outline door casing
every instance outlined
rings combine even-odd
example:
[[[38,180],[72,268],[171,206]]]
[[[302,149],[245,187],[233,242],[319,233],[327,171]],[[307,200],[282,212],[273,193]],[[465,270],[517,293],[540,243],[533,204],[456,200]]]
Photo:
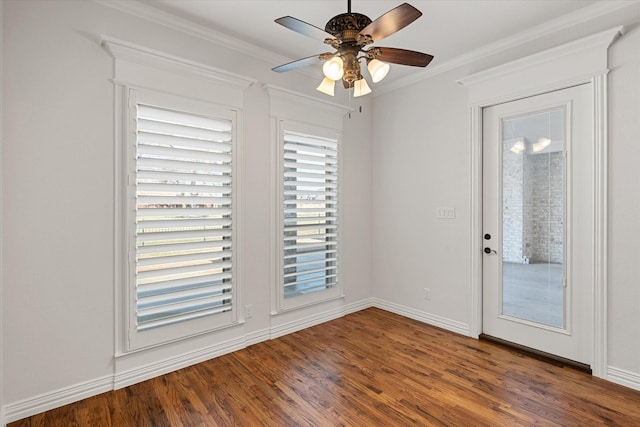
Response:
[[[594,182],[591,183],[594,196],[594,246],[593,254],[594,282],[592,286],[594,293],[594,321],[592,369],[595,377],[607,378],[607,156],[607,49],[623,32],[623,27],[616,27],[551,49],[468,76],[457,82],[468,88],[470,119],[470,222],[470,264],[469,335],[478,338],[482,330],[482,134],[482,112],[485,107],[562,89],[581,84],[589,84],[591,89],[594,130],[593,138],[595,157]]]

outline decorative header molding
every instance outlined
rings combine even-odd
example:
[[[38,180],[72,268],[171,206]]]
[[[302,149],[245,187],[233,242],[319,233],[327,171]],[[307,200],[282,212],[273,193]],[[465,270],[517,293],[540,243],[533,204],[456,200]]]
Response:
[[[624,31],[624,27],[620,26],[567,43],[473,74],[458,80],[458,83],[469,89],[469,100],[471,104],[479,103],[483,106],[491,105],[496,102],[505,102],[506,100],[557,89],[571,85],[589,82],[595,76],[608,74],[607,55],[608,48]]]
[[[101,43],[115,59],[145,65],[156,66],[165,69],[169,68],[173,71],[183,73],[196,74],[226,84],[231,84],[244,89],[258,81],[257,80],[232,73],[213,67],[166,53],[103,35],[100,35]]]
[[[309,123],[311,117],[313,117],[311,124],[322,126],[328,126],[338,129],[342,129],[342,121],[345,115],[353,110],[353,108],[279,87],[271,85],[263,85],[270,97],[270,110],[273,117],[291,119]],[[311,110],[314,114],[309,114]]]

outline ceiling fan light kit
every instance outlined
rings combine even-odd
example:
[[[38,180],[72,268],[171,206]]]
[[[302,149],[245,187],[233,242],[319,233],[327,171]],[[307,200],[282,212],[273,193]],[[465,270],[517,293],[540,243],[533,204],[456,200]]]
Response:
[[[377,59],[367,59],[367,67],[373,82],[376,83],[381,81],[388,73],[390,69],[390,65],[381,61]]]
[[[344,63],[341,57],[336,56],[326,61],[323,65],[323,72],[326,78],[330,79],[334,81],[340,80],[344,74]]]
[[[354,90],[353,95],[354,97],[358,97],[366,95],[372,92],[368,85],[366,80],[363,78],[354,82]]]
[[[331,96],[334,96],[335,85],[335,81],[327,77],[325,77],[320,84],[316,89],[321,92]]]
[[[284,72],[325,61],[322,68],[325,78],[316,89],[333,97],[334,93],[335,81],[342,79],[344,88],[353,89],[353,97],[362,96],[372,92],[361,73],[360,60],[365,60],[373,83],[378,83],[387,75],[390,69],[389,63],[412,66],[425,67],[431,62],[434,56],[423,53],[404,49],[381,47],[364,48],[404,28],[423,14],[408,3],[404,3],[384,14],[374,21],[362,14],[351,12],[351,1],[347,0],[348,12],[335,16],[328,21],[324,30],[290,16],[286,16],[275,20],[276,23],[306,36],[323,39],[324,43],[332,47],[337,51],[311,56],[273,68],[274,72]]]

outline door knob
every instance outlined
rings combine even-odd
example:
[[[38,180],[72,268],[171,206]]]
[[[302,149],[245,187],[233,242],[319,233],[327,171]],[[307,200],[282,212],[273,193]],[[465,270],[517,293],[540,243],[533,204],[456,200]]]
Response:
[[[497,252],[488,247],[485,247],[484,249],[484,253],[489,254],[497,254]]]

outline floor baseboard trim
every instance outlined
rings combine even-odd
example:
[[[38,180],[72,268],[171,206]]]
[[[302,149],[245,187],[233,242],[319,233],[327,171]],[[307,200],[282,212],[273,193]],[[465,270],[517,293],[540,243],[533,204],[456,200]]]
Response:
[[[344,314],[346,315],[354,313],[374,306],[374,298],[366,298],[368,299],[361,300],[354,303],[346,304],[344,307]]]
[[[375,298],[373,301],[373,307],[379,308],[402,316],[416,320],[453,332],[470,337],[470,326],[467,324],[439,316],[387,301]]]
[[[226,354],[239,350],[246,347],[245,337],[241,337],[212,345],[193,351],[136,368],[114,374],[113,389],[119,389],[128,386],[171,372]]]
[[[367,299],[348,304],[320,313],[276,326],[272,326],[270,332],[270,338],[272,339],[292,333],[329,321],[339,318],[345,315],[353,313],[367,308],[372,307],[372,299]]]
[[[109,391],[113,390],[113,375],[108,375],[96,379],[80,383],[67,387],[9,404],[4,407],[5,418],[4,423],[12,422],[36,414],[62,406]]]
[[[288,334],[372,307],[375,307],[461,334],[469,335],[469,326],[464,324],[375,298],[367,298],[291,322],[252,332],[237,338],[142,366],[103,377],[3,406],[5,416],[3,422],[8,423],[99,394],[131,385],[244,348],[251,345]]]
[[[256,331],[245,334],[244,340],[245,342],[245,346],[250,346],[270,339],[270,328],[266,328],[261,330]]]
[[[640,374],[617,368],[610,366],[607,369],[606,379],[617,384],[625,386],[640,391]]]
[[[270,334],[271,339],[277,338],[292,333],[332,320],[336,319],[344,315],[344,307],[332,309],[321,313],[309,316],[293,321],[271,327]]]

